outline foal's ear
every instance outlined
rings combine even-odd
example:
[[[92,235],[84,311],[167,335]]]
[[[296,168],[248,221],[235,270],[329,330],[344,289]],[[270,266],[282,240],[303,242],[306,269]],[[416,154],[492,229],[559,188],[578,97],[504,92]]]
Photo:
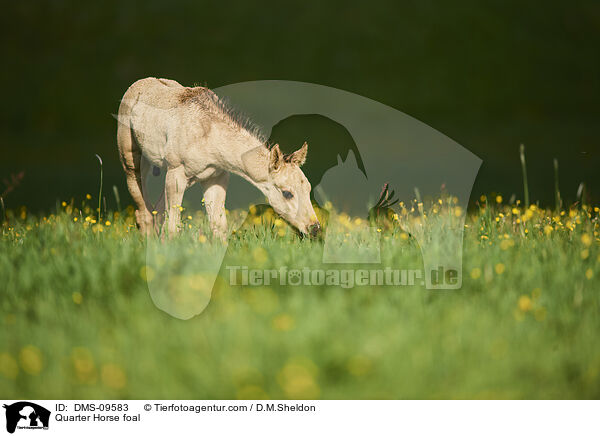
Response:
[[[299,166],[301,166],[305,163],[307,155],[308,145],[306,141],[300,149],[293,153],[289,156],[289,162],[290,162]]]
[[[274,171],[278,170],[284,161],[283,153],[280,151],[279,144],[275,144],[271,149],[269,153],[269,171]]]

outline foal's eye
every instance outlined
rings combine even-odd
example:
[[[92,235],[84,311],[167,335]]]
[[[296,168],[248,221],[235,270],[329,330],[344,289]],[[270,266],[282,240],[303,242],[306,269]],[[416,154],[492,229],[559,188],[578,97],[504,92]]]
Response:
[[[293,198],[293,194],[290,191],[284,190],[283,189],[282,194],[286,200],[287,198],[288,200]]]

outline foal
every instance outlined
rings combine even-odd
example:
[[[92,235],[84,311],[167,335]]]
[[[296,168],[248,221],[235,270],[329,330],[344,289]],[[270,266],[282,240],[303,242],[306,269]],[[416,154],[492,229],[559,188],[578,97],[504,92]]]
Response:
[[[166,216],[168,234],[173,235],[178,231],[180,220],[180,208],[185,190],[197,182],[201,182],[209,222],[213,235],[226,238],[227,225],[224,207],[229,173],[239,175],[255,186],[264,194],[275,211],[303,234],[317,235],[320,226],[310,200],[311,185],[300,168],[305,161],[308,147],[306,143],[294,153],[284,156],[277,144],[269,149],[254,127],[231,111],[216,94],[204,87],[186,88],[174,80],[146,78],[135,82],[125,93],[119,107],[117,139],[120,158],[127,177],[128,189],[137,206],[136,219],[141,231],[148,235],[160,230],[152,221],[154,208],[145,194],[144,182],[151,167],[166,171],[164,194],[155,210],[161,219]]]

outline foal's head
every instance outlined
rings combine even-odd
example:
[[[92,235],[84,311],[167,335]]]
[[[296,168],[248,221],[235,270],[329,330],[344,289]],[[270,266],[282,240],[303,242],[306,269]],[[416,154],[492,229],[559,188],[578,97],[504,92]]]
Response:
[[[320,224],[314,211],[310,198],[311,186],[308,180],[300,168],[306,159],[308,146],[305,142],[300,149],[289,155],[284,156],[277,144],[268,151],[268,180],[263,185],[263,191],[266,195],[270,204],[279,215],[292,225],[298,229],[301,233],[316,236],[320,230]]]

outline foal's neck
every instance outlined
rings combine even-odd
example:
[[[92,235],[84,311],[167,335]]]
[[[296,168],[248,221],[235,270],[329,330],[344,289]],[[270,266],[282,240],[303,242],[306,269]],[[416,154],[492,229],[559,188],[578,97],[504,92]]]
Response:
[[[259,140],[248,132],[243,131],[233,135],[228,135],[227,142],[227,150],[220,152],[222,169],[239,176],[245,179],[264,193],[264,183],[268,177],[269,152],[265,145]]]

